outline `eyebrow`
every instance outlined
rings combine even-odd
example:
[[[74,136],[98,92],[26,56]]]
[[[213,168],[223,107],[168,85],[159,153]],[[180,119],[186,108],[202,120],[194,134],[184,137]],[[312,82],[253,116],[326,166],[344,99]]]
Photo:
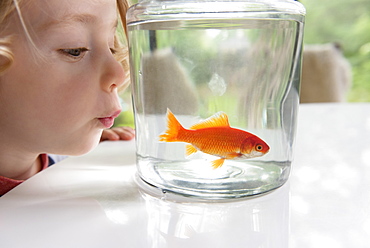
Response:
[[[97,18],[93,15],[87,14],[69,14],[57,19],[53,19],[41,25],[38,29],[42,31],[46,30],[54,26],[59,25],[67,25],[75,23],[87,24],[91,23],[95,23],[97,22]],[[116,19],[112,26],[112,28],[116,28],[118,24],[118,20]]]

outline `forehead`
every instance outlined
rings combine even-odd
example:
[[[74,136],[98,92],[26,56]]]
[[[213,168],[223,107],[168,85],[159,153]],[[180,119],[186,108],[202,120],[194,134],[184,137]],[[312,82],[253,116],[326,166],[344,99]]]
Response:
[[[60,24],[62,25],[72,24],[76,22],[83,23],[97,23],[104,24],[109,23],[113,25],[117,22],[116,0],[33,0],[31,1],[25,1],[21,11],[24,18],[27,22],[31,23],[34,29],[46,29],[51,26]]]

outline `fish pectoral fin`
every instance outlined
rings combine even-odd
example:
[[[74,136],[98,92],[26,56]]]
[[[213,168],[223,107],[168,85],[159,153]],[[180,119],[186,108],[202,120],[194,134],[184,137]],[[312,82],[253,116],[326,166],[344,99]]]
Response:
[[[189,156],[194,153],[198,151],[193,145],[189,144],[187,145],[186,146],[186,156]]]
[[[224,158],[220,158],[220,159],[215,160],[211,162],[211,164],[214,170],[215,169],[216,169],[222,166],[224,162],[225,159]]]

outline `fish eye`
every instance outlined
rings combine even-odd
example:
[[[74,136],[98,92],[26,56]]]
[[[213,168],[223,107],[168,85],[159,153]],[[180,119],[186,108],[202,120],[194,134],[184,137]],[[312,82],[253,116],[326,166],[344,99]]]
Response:
[[[256,146],[256,150],[259,151],[260,151],[264,148],[263,147],[261,144],[257,144]]]

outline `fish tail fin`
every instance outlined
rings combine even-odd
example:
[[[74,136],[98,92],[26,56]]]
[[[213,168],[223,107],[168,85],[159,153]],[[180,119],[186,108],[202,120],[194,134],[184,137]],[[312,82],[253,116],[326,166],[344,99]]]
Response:
[[[180,123],[176,118],[172,112],[168,109],[167,110],[167,129],[163,135],[162,133],[159,137],[159,141],[171,142],[175,142],[178,141],[178,134],[185,130]]]

